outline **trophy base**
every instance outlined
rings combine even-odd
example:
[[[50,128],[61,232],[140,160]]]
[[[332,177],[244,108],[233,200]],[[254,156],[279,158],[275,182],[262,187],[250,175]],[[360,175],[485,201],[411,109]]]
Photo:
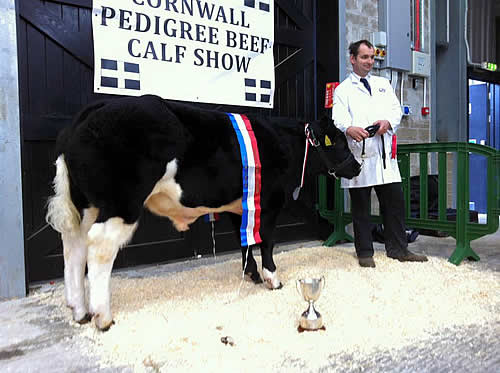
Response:
[[[300,326],[300,325],[297,327],[297,331],[300,333],[302,333],[306,331],[308,332],[312,332],[316,331],[321,330],[325,331],[327,327],[323,326],[321,328],[317,329],[305,329]]]
[[[304,330],[317,330],[323,328],[323,323],[321,315],[317,314],[317,317],[313,318],[309,318],[305,315],[303,314],[300,319],[299,326],[301,328]]]

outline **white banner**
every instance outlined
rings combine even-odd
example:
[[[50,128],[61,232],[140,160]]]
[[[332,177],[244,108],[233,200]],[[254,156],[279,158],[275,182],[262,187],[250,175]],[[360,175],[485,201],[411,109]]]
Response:
[[[100,93],[138,96],[144,94],[155,94],[167,99],[244,106],[272,108],[275,87],[273,50],[274,38],[274,0],[93,0],[93,11],[92,20],[95,62],[94,91]]]

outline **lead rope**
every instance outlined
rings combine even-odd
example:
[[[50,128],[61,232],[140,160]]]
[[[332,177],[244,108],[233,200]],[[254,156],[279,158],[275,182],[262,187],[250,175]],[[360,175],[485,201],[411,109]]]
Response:
[[[305,170],[307,161],[309,145],[314,145],[311,138],[310,137],[310,133],[308,128],[309,124],[310,123],[306,123],[305,128],[305,132],[306,136],[305,145],[304,157],[303,162],[301,179],[300,186],[296,187],[293,193],[293,199],[296,200],[298,199],[300,192],[300,191],[304,184]]]
[[[239,284],[236,296],[234,299],[227,300],[227,301],[223,303],[226,305],[231,303],[235,300],[239,298],[242,285],[244,281],[245,270],[246,270],[248,260],[249,246],[247,246],[247,249],[245,258],[245,262],[242,273],[242,277]]]
[[[211,221],[212,234],[213,252],[214,262],[216,262],[216,249],[215,234],[214,225],[214,221]]]
[[[230,304],[234,301],[239,298],[242,285],[244,282],[245,271],[247,266],[248,261],[249,247],[248,245],[247,247],[245,259],[245,263],[242,271],[242,275],[238,288],[236,296],[232,299],[227,300],[224,302],[222,303],[225,305]]]
[[[385,170],[386,168],[386,159],[385,148],[384,135],[379,135],[381,136],[382,148],[382,154],[383,166]],[[362,151],[361,158],[365,159],[365,139],[363,139]]]
[[[242,272],[242,276],[238,289],[236,298],[240,297],[240,292],[242,285],[244,281],[245,271],[247,266],[248,260],[249,246],[247,246],[246,254],[245,259],[245,263]],[[211,221],[212,233],[213,253],[214,260],[216,261],[216,255],[215,244],[216,246],[215,240],[214,221]]]
[[[231,303],[239,298],[242,285],[244,281],[245,270],[246,270],[248,260],[249,246],[247,246],[247,249],[245,258],[245,262],[242,273],[242,277],[240,282],[236,296],[232,299],[229,299],[222,303],[225,305],[231,304]]]
[[[245,262],[244,267],[242,273],[242,277],[239,285],[237,294],[237,298],[239,297],[241,288],[244,281],[245,272],[247,265],[248,260],[249,246],[247,246],[247,249],[245,258]]]
[[[385,150],[384,135],[381,135],[382,148],[382,152],[383,166],[385,170],[386,168],[386,155]]]

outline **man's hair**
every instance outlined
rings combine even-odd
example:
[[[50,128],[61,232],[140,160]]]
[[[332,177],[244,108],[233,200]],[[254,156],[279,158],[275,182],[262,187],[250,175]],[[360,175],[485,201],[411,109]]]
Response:
[[[357,57],[357,54],[358,56],[360,46],[363,44],[370,48],[374,48],[372,44],[372,43],[367,40],[363,39],[355,42],[352,42],[349,46],[349,51],[351,56]]]

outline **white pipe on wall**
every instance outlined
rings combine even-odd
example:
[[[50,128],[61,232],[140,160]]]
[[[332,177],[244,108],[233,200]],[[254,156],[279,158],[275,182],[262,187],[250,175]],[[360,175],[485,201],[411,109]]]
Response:
[[[427,78],[423,78],[423,107],[427,107],[426,103],[427,87]]]
[[[400,89],[400,100],[402,106],[404,103],[404,88],[405,74],[403,71],[402,73]]]
[[[391,73],[391,85],[394,91],[396,92],[396,90],[398,82],[398,72],[394,70],[392,70]]]

